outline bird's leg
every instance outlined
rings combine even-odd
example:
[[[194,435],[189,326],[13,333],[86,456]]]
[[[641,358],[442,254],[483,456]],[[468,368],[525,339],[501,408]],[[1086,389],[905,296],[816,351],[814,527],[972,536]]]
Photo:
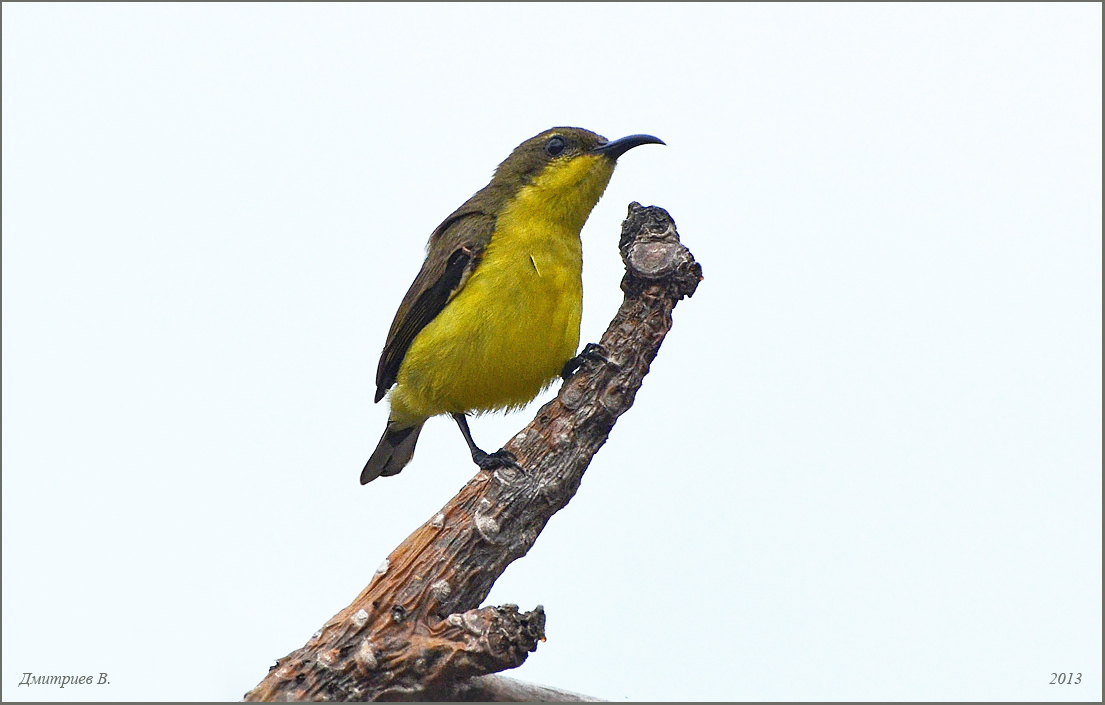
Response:
[[[502,449],[490,454],[483,451],[475,445],[465,415],[458,413],[452,413],[451,415],[458,425],[463,436],[470,450],[473,462],[482,469],[487,470],[506,467],[522,468],[516,462],[517,458],[509,451]]]
[[[608,364],[614,364],[607,358],[605,349],[600,344],[594,343],[587,343],[582,351],[576,356],[566,362],[561,372],[561,377],[565,382],[569,379],[588,361],[597,363],[602,362]]]

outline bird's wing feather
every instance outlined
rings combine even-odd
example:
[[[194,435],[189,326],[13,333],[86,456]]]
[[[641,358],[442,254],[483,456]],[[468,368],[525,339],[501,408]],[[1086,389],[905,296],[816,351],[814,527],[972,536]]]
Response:
[[[379,402],[396,380],[400,366],[409,347],[419,332],[442,311],[453,295],[462,288],[468,277],[478,264],[494,230],[495,218],[481,211],[468,211],[461,209],[444,221],[431,235],[429,252],[423,266],[401,303],[391,326],[378,366],[376,379],[377,385],[375,401]]]

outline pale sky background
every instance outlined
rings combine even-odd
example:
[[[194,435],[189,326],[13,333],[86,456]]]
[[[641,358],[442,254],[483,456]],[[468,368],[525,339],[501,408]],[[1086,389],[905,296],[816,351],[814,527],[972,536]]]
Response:
[[[582,126],[612,138],[645,131],[668,142],[627,153],[585,229],[585,341],[596,340],[621,302],[617,232],[630,200],[667,207],[706,275],[696,295],[676,308],[674,326],[633,406],[589,468],[577,496],[498,582],[487,602],[546,606],[548,639],[513,676],[611,699],[1101,700],[1102,695],[1101,6],[379,5],[3,5],[3,699],[237,699],[359,592],[385,556],[475,474],[453,422],[433,419],[403,474],[360,487],[357,475],[383,430],[387,407],[372,404],[376,363],[394,310],[420,265],[431,229],[485,182],[514,145],[553,125]],[[493,450],[533,417],[526,412],[474,421],[476,441]],[[23,675],[110,674],[107,686],[17,687]],[[1053,672],[1082,672],[1081,685],[1049,685]]]

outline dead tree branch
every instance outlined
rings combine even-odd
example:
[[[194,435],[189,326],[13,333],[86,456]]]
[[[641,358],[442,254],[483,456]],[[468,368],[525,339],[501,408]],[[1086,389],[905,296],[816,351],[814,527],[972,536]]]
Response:
[[[540,408],[535,419],[506,444],[525,472],[508,468],[478,473],[436,514],[394,550],[356,600],[328,621],[304,646],[279,660],[262,682],[245,695],[245,700],[461,700],[501,683],[476,678],[521,665],[543,635],[545,617],[542,607],[522,614],[515,605],[479,608],[492,586],[510,563],[526,554],[551,516],[572,498],[591,459],[606,440],[617,418],[629,408],[672,322],[671,313],[677,301],[695,292],[702,270],[679,240],[673,221],[664,209],[631,203],[618,244],[627,269],[621,285],[626,298],[600,341],[606,361],[588,362],[563,385],[557,398]]]

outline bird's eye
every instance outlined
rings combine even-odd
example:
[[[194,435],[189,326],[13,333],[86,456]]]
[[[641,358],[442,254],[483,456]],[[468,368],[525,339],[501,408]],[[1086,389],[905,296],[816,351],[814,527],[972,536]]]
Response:
[[[566,142],[561,136],[552,136],[546,143],[544,149],[549,156],[555,157],[561,154],[566,149]]]

